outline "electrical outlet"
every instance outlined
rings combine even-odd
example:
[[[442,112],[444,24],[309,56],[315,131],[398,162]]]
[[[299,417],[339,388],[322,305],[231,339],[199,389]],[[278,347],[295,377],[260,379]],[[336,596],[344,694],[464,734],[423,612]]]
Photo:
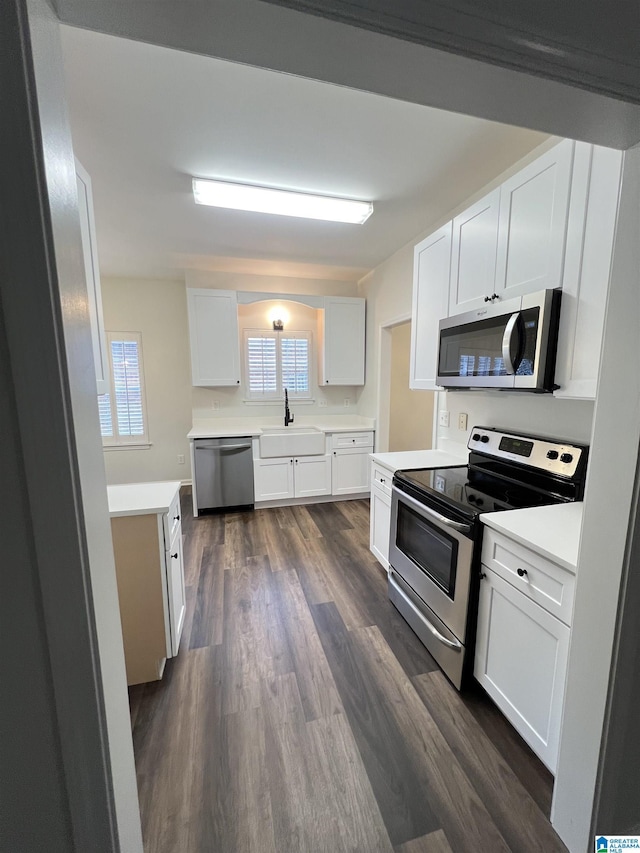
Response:
[[[467,413],[459,413],[458,418],[458,429],[460,430],[467,431],[468,417]]]
[[[178,454],[177,458],[178,464],[185,464],[185,455],[183,454]]]
[[[212,404],[212,406],[213,410],[218,411],[220,408],[220,403],[218,400],[214,400]]]
[[[345,407],[349,407],[350,405],[350,398],[345,398],[344,401],[344,405]]]
[[[327,402],[325,399],[321,399],[318,404],[320,408],[321,407],[327,407]]]
[[[448,410],[439,410],[439,416],[438,420],[439,426],[445,427],[449,427],[450,421],[450,414]]]

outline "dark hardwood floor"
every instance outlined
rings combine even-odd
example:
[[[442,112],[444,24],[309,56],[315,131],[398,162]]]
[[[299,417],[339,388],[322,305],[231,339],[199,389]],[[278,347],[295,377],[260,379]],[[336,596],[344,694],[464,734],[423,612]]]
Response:
[[[369,506],[364,500],[192,518],[188,489],[183,495],[183,523],[188,610],[179,656],[167,662],[163,681],[130,688],[131,712],[146,853],[476,853],[480,851],[566,851],[548,821],[553,778],[478,688],[458,695],[386,597],[386,575],[369,550]]]

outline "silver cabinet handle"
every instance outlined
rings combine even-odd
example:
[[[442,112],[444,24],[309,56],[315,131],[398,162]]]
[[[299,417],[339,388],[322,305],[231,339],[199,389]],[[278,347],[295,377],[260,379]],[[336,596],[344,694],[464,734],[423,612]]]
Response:
[[[416,508],[423,515],[432,518],[443,526],[449,527],[459,532],[468,534],[471,530],[471,525],[464,523],[454,521],[444,516],[423,504],[403,491],[393,485],[393,491],[397,493],[398,501],[410,504]]]
[[[515,374],[515,367],[513,361],[515,357],[513,343],[514,333],[520,314],[519,312],[512,314],[508,321],[503,335],[502,348],[502,356],[508,376]]]
[[[392,569],[389,574],[389,582],[402,594],[404,599],[425,626],[434,636],[442,644],[459,652],[462,650],[462,644],[457,641],[451,641],[439,632],[435,626],[430,622],[422,611],[417,607],[413,601],[397,582],[395,577],[395,573]]]

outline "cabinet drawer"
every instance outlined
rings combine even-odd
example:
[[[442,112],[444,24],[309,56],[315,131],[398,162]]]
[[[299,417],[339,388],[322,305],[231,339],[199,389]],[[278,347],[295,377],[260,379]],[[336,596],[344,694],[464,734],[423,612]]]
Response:
[[[371,473],[371,484],[390,497],[391,495],[391,486],[393,475],[388,470],[373,463]]]
[[[167,549],[174,538],[178,529],[181,529],[181,516],[180,495],[178,490],[170,506],[168,513],[163,515],[163,520],[165,543]]]
[[[524,546],[490,529],[485,528],[482,551],[482,563],[513,585],[517,589],[567,625],[571,625],[575,583],[575,575]]]
[[[356,432],[344,433],[336,433],[332,435],[332,449],[340,449],[352,447],[373,447],[373,431],[357,433]]]

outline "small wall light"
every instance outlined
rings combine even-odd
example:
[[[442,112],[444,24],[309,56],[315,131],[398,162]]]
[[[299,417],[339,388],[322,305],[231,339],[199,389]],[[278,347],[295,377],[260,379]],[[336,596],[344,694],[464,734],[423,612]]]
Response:
[[[274,319],[273,322],[273,330],[278,331],[282,331],[284,328],[284,323],[282,319]]]

